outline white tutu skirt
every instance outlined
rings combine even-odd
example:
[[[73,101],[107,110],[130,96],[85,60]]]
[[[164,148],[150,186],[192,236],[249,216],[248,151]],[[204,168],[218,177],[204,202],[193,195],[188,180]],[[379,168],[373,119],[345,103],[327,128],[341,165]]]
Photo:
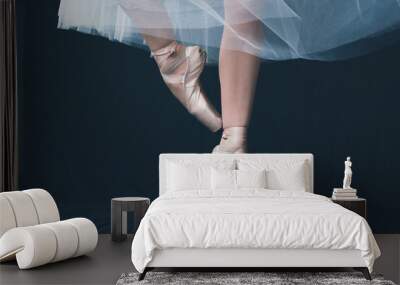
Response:
[[[265,60],[309,59],[320,60],[337,60],[362,55],[399,40],[400,14],[400,0],[195,0],[61,0],[59,12],[59,28],[76,30],[81,32],[103,36],[109,39],[131,45],[146,47],[142,34],[164,38],[169,38],[188,45],[199,45],[206,49],[211,62],[217,61],[220,48],[236,50],[251,53]],[[224,31],[227,37],[222,37]]]

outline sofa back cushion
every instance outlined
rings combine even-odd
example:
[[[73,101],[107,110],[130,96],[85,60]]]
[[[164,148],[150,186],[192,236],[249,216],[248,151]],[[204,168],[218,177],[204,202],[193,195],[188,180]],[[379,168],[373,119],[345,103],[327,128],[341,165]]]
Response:
[[[57,206],[53,198],[46,190],[40,189],[29,189],[31,190],[4,192],[0,193],[0,237],[9,230],[16,227],[23,227],[59,221],[60,218]]]

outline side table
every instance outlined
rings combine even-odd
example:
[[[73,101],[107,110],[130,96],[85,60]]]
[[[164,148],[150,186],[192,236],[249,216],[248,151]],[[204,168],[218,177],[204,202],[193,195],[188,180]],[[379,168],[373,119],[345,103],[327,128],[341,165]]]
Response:
[[[345,208],[354,212],[366,219],[367,218],[367,214],[366,203],[367,203],[366,199],[360,198],[355,198],[353,199],[332,199],[333,202],[340,205]]]
[[[127,237],[127,212],[133,212],[134,218],[134,233],[135,233],[150,204],[150,199],[142,197],[123,197],[119,198],[113,198],[111,201],[111,231],[112,241],[124,241]]]

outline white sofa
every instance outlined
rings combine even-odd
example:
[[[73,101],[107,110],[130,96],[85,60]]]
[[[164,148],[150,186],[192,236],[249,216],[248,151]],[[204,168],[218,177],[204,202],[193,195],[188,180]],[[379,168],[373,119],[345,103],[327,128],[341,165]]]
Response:
[[[50,194],[46,191],[42,189],[29,189],[31,190],[7,192],[0,193],[0,262],[16,259],[20,269],[27,269],[51,263],[86,254],[94,250],[96,247],[98,239],[98,233],[96,227],[90,220],[83,218],[77,218],[61,221],[56,203]]]

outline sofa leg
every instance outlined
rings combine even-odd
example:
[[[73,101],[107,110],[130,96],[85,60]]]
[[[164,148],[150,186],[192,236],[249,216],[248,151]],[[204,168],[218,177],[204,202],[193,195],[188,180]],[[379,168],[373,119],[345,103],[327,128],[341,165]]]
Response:
[[[145,268],[143,272],[139,274],[138,281],[142,281],[145,277],[147,272],[148,272],[148,268]]]
[[[367,267],[357,267],[359,268],[354,268],[355,270],[360,271],[362,272],[366,280],[372,280],[371,276]]]

